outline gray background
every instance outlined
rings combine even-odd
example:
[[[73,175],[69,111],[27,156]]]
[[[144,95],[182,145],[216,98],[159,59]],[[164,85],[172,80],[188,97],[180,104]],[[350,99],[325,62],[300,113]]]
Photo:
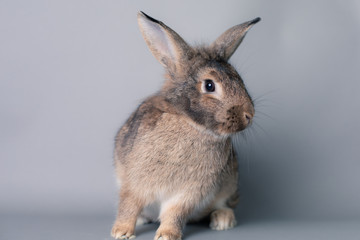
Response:
[[[112,163],[113,139],[117,130],[141,100],[161,87],[163,69],[147,49],[137,26],[136,13],[140,10],[166,23],[190,43],[209,43],[229,27],[260,16],[263,20],[253,27],[230,61],[239,71],[256,103],[256,118],[253,126],[235,139],[240,157],[240,186],[243,199],[237,211],[240,224],[236,229],[222,233],[214,233],[202,225],[188,227],[185,235],[187,239],[241,238],[246,239],[345,239],[360,239],[360,113],[359,80],[360,52],[360,1],[175,1],[97,1],[0,0],[0,239],[24,237],[31,239],[109,239],[109,233],[115,213],[117,195]],[[149,225],[140,229],[139,239],[151,239],[157,225]]]

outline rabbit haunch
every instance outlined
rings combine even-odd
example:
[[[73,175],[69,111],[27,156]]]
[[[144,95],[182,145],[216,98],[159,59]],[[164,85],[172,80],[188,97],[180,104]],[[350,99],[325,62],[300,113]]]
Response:
[[[210,227],[217,230],[232,228],[236,223],[233,210],[238,200],[237,185],[237,162],[230,135],[247,128],[254,114],[253,103],[240,76],[227,61],[237,48],[250,28],[258,19],[234,26],[225,32],[210,46],[191,47],[175,32],[163,23],[150,17],[143,13],[138,13],[138,20],[141,32],[150,50],[155,57],[166,69],[164,85],[159,92],[144,101],[121,128],[116,137],[114,161],[117,178],[121,183],[118,212],[112,231],[112,237],[126,239],[134,237],[135,222],[161,221],[154,240],[170,240],[181,239],[182,229],[188,221],[198,220],[210,215]]]

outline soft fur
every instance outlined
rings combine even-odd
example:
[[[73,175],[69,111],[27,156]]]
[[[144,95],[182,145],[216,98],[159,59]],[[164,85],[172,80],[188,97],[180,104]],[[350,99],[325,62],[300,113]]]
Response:
[[[129,239],[134,237],[135,224],[159,220],[161,223],[154,240],[176,240],[182,238],[182,229],[188,221],[195,221],[210,216],[210,228],[217,230],[225,230],[233,227],[236,223],[233,209],[238,202],[237,187],[237,162],[230,137],[234,133],[243,130],[250,123],[254,113],[253,103],[238,73],[227,61],[237,48],[252,25],[260,20],[259,18],[230,28],[208,47],[191,47],[175,32],[164,24],[141,12],[137,15],[140,29],[149,48],[155,57],[166,68],[166,79],[162,88],[158,93],[146,99],[130,117],[119,131],[116,137],[114,160],[117,177],[121,185],[117,218],[112,229],[112,236],[117,239]],[[208,92],[204,85],[206,80],[212,80],[215,85],[215,92]]]

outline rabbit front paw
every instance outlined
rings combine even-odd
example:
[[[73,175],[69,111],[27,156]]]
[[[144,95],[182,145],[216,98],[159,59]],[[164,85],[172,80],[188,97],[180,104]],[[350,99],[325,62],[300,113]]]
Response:
[[[211,213],[210,220],[211,218],[210,224],[210,228],[214,230],[226,230],[232,228],[236,225],[236,221],[234,213],[232,209],[228,208],[224,208],[216,210],[215,211]]]
[[[172,232],[174,231],[157,231],[157,233],[154,239],[155,240],[181,240],[181,233],[180,233],[176,231]]]
[[[112,229],[111,234],[113,238],[118,239],[126,239],[126,240],[135,238],[136,237],[134,234],[134,228],[133,226],[129,226],[129,224],[127,224],[115,223]]]

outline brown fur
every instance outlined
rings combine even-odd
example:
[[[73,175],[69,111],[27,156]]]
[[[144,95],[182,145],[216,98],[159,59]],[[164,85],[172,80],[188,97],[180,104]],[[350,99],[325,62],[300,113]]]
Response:
[[[160,91],[143,102],[118,132],[115,145],[114,160],[117,177],[121,184],[117,218],[112,230],[112,237],[126,239],[134,237],[135,224],[139,216],[145,221],[160,220],[161,224],[154,239],[170,240],[181,239],[182,229],[187,221],[197,220],[210,215],[212,229],[221,230],[233,227],[236,223],[233,210],[238,200],[237,189],[237,163],[231,142],[230,135],[245,128],[254,114],[253,104],[238,73],[227,61],[240,43],[246,32],[252,24],[248,22],[231,28],[230,34],[226,32],[210,47],[192,48],[177,34],[164,24],[140,12],[138,16],[140,28],[147,44],[154,55],[165,67],[167,71],[165,83]],[[204,79],[211,79],[215,84],[215,92],[204,92]],[[151,206],[157,206],[160,211],[154,215],[148,212]]]

